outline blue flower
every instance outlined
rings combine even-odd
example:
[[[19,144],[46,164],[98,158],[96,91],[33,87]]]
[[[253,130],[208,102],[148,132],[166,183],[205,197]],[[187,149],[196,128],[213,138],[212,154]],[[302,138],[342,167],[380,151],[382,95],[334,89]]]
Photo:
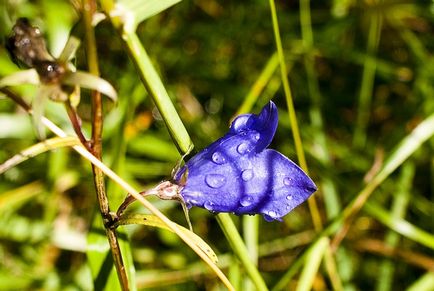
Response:
[[[267,147],[271,142],[278,126],[278,112],[275,104],[270,101],[262,110],[259,115],[251,114],[240,115],[232,123],[228,133],[207,147],[192,158],[176,173],[174,179],[177,184],[181,186],[180,194],[188,207],[195,206],[204,208],[214,213],[227,212],[232,212],[238,215],[245,214],[262,214],[266,221],[278,220],[307,199],[317,188],[313,181],[293,162],[280,153]]]

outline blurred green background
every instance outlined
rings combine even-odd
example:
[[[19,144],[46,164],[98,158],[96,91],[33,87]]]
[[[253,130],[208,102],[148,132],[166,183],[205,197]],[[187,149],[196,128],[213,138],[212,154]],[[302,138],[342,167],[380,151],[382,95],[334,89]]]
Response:
[[[434,112],[434,1],[353,0],[312,1],[310,9],[303,8],[298,1],[277,1],[277,12],[295,108],[311,176],[320,188],[315,195],[324,225],[340,214],[342,210],[376,174],[396,147],[421,121]],[[278,64],[269,4],[265,1],[185,0],[138,25],[137,33],[155,65],[197,149],[201,149],[225,133],[232,117],[239,111],[256,112],[272,98],[279,108],[279,128],[271,146],[297,162]],[[64,148],[39,155],[0,175],[0,290],[91,290],[97,286],[92,278],[86,254],[86,242],[94,215],[99,215],[90,165],[70,149]],[[378,187],[369,200],[369,205],[357,214],[335,253],[338,276],[344,290],[434,290],[433,232],[434,228],[434,141],[432,137]],[[106,98],[104,105],[103,161],[138,189],[145,189],[168,177],[180,156],[168,133],[165,124],[147,93],[121,41],[109,21],[103,20],[95,29],[101,75],[117,89],[119,101],[115,104]],[[137,225],[125,228],[131,246],[138,287],[171,290],[218,290],[219,283],[198,260],[197,256],[173,234],[166,231]],[[7,39],[17,18],[26,17],[44,33],[50,52],[57,57],[71,33],[83,40],[84,33],[79,21],[81,16],[80,1],[20,0],[12,1],[0,0],[0,39]],[[268,223],[260,219],[259,254],[258,268],[269,286],[273,286],[315,235],[306,202],[285,217],[283,222]],[[0,164],[38,141],[30,117],[8,98],[0,94]],[[219,255],[221,268],[232,278],[237,278],[230,248],[212,214],[202,209],[191,209],[190,214],[194,229]],[[65,110],[59,103],[48,102],[45,115],[68,132],[73,133]],[[186,225],[180,204],[150,198],[156,206],[177,223]],[[78,110],[86,137],[90,136],[90,93],[84,89]],[[392,223],[402,218],[425,233],[424,242],[399,233]],[[18,70],[2,44],[0,48],[0,78]],[[126,194],[112,182],[107,181],[112,210],[116,208]],[[330,290],[334,288],[322,267],[314,281],[314,290]],[[30,102],[37,88],[28,85],[13,89]],[[84,45],[78,49],[75,65],[79,70],[87,70]],[[147,213],[139,204],[133,204],[134,211]],[[310,30],[305,21],[309,12],[312,21]],[[287,286],[291,291],[297,282],[297,276]],[[232,216],[237,225],[241,225],[241,218]],[[256,84],[261,77],[266,80],[263,86]]]

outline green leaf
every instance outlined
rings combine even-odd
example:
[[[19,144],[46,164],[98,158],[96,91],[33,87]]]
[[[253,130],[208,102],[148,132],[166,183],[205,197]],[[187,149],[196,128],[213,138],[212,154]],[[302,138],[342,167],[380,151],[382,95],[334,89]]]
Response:
[[[329,244],[329,240],[327,237],[323,237],[315,243],[309,251],[306,257],[304,268],[301,275],[296,291],[305,291],[311,290],[314,282],[315,277],[318,271],[320,264]]]
[[[122,0],[118,1],[114,11],[110,15],[116,15],[120,14],[122,20],[124,24],[124,28],[131,32],[134,32],[138,24],[147,19],[161,12],[177,3],[182,0]]]
[[[430,248],[434,250],[434,235],[428,232],[423,230],[411,223],[403,219],[398,217],[394,217],[387,211],[380,206],[373,202],[367,202],[364,207],[364,210],[378,220],[396,232],[408,238],[420,243],[425,246]]]

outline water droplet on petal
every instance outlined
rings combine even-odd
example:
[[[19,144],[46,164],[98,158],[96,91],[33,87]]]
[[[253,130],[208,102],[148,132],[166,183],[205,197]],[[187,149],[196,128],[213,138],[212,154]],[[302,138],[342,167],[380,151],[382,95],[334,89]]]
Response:
[[[212,156],[212,161],[217,164],[224,164],[226,161],[225,157],[219,152],[214,152]]]
[[[246,143],[242,143],[238,145],[237,148],[237,152],[242,155],[248,152],[249,150],[249,145]]]
[[[223,175],[219,174],[209,174],[205,177],[205,181],[208,186],[212,188],[219,188],[223,186],[226,182],[226,178]]]
[[[244,170],[241,175],[241,176],[244,181],[248,181],[252,179],[253,177],[253,171],[250,169],[246,169],[248,170]]]
[[[260,133],[255,133],[254,138],[255,140],[259,140],[260,138]]]
[[[244,196],[240,199],[240,204],[245,207],[252,205],[253,201],[253,197],[248,195]]]
[[[210,211],[213,211],[215,203],[214,205],[214,203],[210,201],[206,201],[204,204],[204,208]]]
[[[291,186],[292,182],[293,179],[288,177],[285,177],[283,180],[284,185],[289,186]]]
[[[277,213],[274,211],[269,211],[268,214],[268,216],[272,218],[276,218],[277,217]]]
[[[292,195],[287,195],[286,198],[288,200],[292,200],[293,199]]]

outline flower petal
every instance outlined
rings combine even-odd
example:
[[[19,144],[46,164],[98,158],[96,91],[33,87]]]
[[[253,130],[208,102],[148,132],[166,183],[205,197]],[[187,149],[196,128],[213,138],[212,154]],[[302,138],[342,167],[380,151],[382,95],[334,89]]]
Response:
[[[214,212],[232,212],[238,215],[245,214],[262,214],[266,220],[280,220],[285,215],[308,198],[317,188],[311,179],[293,162],[277,151],[265,148],[270,144],[276,130],[278,119],[276,106],[271,102],[263,108],[259,115],[249,114],[241,115],[234,120],[227,134],[203,150],[186,163],[174,177],[175,181],[179,184],[188,169],[187,180],[180,193],[187,205],[202,207]]]
[[[260,115],[250,114],[244,114],[237,117],[231,124],[229,134],[241,134],[244,132],[255,132],[256,136],[257,142],[255,150],[258,152],[266,148],[271,142],[273,138],[277,128],[278,122],[278,114],[276,105],[271,101],[261,110]]]

